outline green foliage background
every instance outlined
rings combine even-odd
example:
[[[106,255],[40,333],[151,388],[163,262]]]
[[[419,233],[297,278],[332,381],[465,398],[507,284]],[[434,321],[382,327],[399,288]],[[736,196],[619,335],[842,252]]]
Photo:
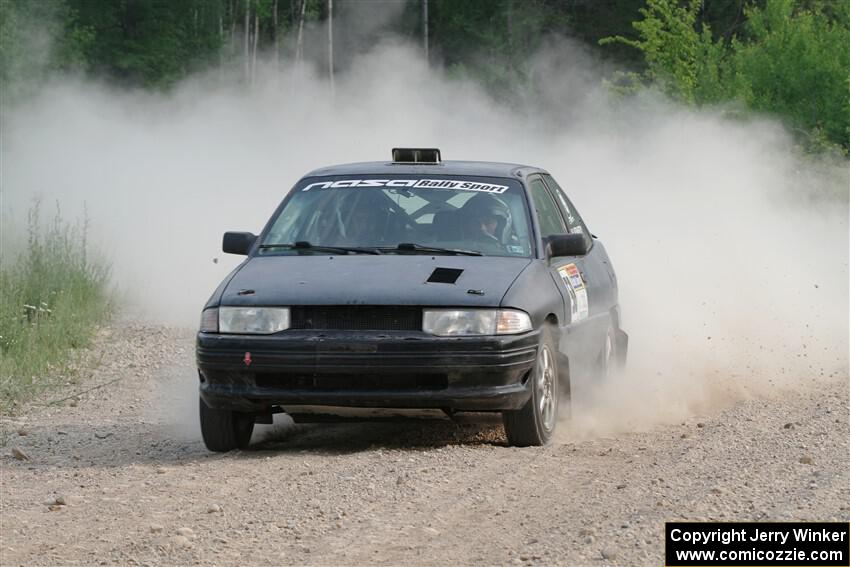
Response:
[[[846,154],[850,147],[850,2],[841,0],[517,0],[395,0],[399,16],[389,20],[380,37],[389,33],[420,43],[428,26],[430,62],[448,69],[449,75],[474,79],[501,99],[530,87],[530,59],[549,35],[582,39],[602,57],[628,70],[631,89],[655,86],[688,105],[720,105],[729,102],[752,111],[778,116],[792,128],[812,151],[836,150]],[[24,96],[54,71],[82,72],[125,86],[165,90],[193,72],[229,65],[238,66],[256,41],[260,53],[274,51],[278,61],[293,58],[303,1],[306,29],[316,29],[328,18],[328,0],[0,0],[0,77],[6,99]],[[335,50],[335,72],[343,71],[354,55],[375,45],[373,34],[355,41],[343,36],[351,30],[339,25],[335,29],[341,47]],[[334,0],[334,13],[337,20],[365,6],[362,0]],[[306,55],[322,65],[324,54],[313,44]],[[372,2],[376,14],[391,7],[392,2]],[[427,1],[429,17],[425,23],[422,6]]]
[[[811,150],[837,149],[845,154],[850,146],[850,2],[770,0],[761,8],[751,6],[745,9],[746,22],[741,31],[729,40],[715,37],[709,24],[698,22],[701,0],[679,3],[668,0],[648,0],[640,11],[643,18],[632,24],[639,36],[636,40],[622,35],[601,39],[602,45],[621,44],[633,47],[644,56],[647,68],[639,75],[632,75],[638,82],[658,85],[675,98],[689,104],[705,105],[734,100],[755,111],[778,115],[802,136]]]

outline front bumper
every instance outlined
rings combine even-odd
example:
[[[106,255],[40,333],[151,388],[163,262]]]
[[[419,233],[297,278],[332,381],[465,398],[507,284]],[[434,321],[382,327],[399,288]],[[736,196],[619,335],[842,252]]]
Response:
[[[200,378],[200,395],[210,407],[258,412],[266,411],[273,406],[299,405],[398,408],[432,408],[460,411],[493,411],[518,409],[526,403],[531,394],[528,376],[536,360],[538,332],[492,337],[435,337],[422,332],[404,331],[300,331],[293,330],[267,336],[253,336],[198,333],[196,355]]]

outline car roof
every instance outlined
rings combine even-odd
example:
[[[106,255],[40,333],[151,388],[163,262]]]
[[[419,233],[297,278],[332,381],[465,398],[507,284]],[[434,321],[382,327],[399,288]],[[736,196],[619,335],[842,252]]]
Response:
[[[453,175],[517,178],[522,178],[532,173],[548,173],[541,168],[518,164],[494,162],[446,160],[436,164],[420,163],[402,163],[389,161],[375,162],[361,162],[328,166],[314,170],[303,177],[314,177],[344,175],[373,175],[408,174]]]

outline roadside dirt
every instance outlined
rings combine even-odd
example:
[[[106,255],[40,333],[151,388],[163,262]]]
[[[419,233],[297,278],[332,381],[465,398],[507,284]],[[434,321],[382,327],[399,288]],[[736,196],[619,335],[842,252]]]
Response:
[[[850,426],[846,367],[837,379],[809,383],[787,395],[736,402],[726,409],[643,432],[589,440],[571,435],[568,427],[548,448],[506,448],[500,424],[386,423],[257,427],[251,450],[222,455],[207,453],[197,432],[192,333],[161,327],[137,325],[104,331],[97,348],[104,363],[80,389],[119,380],[61,404],[34,407],[24,415],[3,421],[0,565],[37,565],[460,564],[663,565],[663,522],[670,520],[849,520],[850,511]],[[15,447],[29,459],[13,457]]]

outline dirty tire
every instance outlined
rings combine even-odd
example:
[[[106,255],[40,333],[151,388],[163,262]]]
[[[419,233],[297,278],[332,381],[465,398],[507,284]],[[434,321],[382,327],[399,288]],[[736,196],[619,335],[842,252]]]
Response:
[[[199,397],[200,423],[203,440],[205,445],[210,451],[225,452],[248,447],[254,425],[254,419],[252,415],[234,411],[211,408]]]
[[[528,402],[519,410],[506,411],[502,413],[505,432],[509,445],[522,447],[546,445],[551,439],[557,426],[559,399],[559,382],[557,344],[550,329],[545,328],[541,333],[536,362],[529,379],[532,387],[532,394]]]

